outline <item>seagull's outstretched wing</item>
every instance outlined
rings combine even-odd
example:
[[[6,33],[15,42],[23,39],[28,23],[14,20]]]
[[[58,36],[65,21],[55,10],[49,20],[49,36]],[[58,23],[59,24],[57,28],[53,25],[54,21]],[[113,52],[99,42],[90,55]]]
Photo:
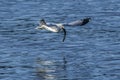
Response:
[[[85,19],[75,21],[68,23],[68,26],[82,26],[86,24],[90,21],[91,18],[83,18]]]
[[[64,36],[62,41],[64,42],[64,41],[66,37],[66,32],[65,28],[62,28],[63,32],[64,32]]]
[[[92,18],[83,18],[85,19],[73,21],[69,23],[60,23],[64,26],[82,26],[88,23],[91,19]],[[47,23],[47,25],[51,26],[55,26],[57,24],[55,23]]]

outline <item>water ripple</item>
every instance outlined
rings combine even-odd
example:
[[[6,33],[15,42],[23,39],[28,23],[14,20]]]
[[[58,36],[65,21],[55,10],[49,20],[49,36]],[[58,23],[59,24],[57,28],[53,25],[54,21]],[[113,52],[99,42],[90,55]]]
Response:
[[[119,56],[120,50],[120,27],[119,18],[120,13],[119,4],[120,6],[119,0],[114,0],[116,1],[110,0],[103,1],[87,0],[82,1],[76,0],[71,0],[67,1],[63,0],[59,1],[55,0],[16,0],[8,1],[10,0],[1,0],[0,3],[0,60],[0,80],[119,80],[120,78],[120,54]],[[54,33],[48,32],[44,30],[35,30],[35,27],[39,24],[39,20],[43,18],[49,22],[54,22],[58,23],[59,22],[63,23],[65,22],[69,22],[80,19],[84,18],[87,17],[91,17],[92,19],[87,25],[83,26],[79,26],[73,27],[65,26],[67,32],[67,36],[65,42],[62,42],[63,34],[61,33]]]

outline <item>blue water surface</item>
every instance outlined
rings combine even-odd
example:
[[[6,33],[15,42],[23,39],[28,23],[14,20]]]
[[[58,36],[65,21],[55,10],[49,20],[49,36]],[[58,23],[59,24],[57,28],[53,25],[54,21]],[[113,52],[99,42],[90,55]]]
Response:
[[[120,80],[120,21],[120,0],[0,0],[0,80]],[[43,30],[36,30],[35,27],[38,26],[39,20],[43,18],[48,22],[60,23],[69,22],[76,20],[80,20],[86,17],[92,17],[91,21],[85,26],[65,26],[66,30],[67,30],[67,34],[65,42],[62,42],[63,34],[62,32],[58,33],[53,33]]]

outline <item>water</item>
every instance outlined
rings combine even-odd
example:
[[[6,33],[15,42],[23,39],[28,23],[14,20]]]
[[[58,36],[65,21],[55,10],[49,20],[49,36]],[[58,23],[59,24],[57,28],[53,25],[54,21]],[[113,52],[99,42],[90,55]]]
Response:
[[[70,1],[64,0],[0,0],[0,80],[119,80],[120,78],[120,21],[120,0],[68,0]],[[82,27],[77,26],[75,27],[71,27],[67,26],[65,27],[67,31],[67,36],[65,42],[62,42],[63,33],[53,33],[46,31],[37,30],[33,29],[38,25],[40,19],[45,18],[46,21],[51,22],[68,22],[84,18],[86,17],[90,17],[93,19],[88,24]]]

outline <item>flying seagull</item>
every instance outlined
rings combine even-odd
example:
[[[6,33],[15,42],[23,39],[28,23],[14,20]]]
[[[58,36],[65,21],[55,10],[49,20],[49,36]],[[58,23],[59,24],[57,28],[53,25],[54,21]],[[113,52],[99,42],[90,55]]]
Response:
[[[47,25],[44,19],[43,19],[41,20],[40,21],[39,27],[38,25],[36,28],[37,29],[43,29],[53,32],[58,32],[63,31],[64,32],[64,36],[62,41],[64,42],[64,41],[66,37],[66,31],[63,25],[61,24],[56,24],[51,26]]]

